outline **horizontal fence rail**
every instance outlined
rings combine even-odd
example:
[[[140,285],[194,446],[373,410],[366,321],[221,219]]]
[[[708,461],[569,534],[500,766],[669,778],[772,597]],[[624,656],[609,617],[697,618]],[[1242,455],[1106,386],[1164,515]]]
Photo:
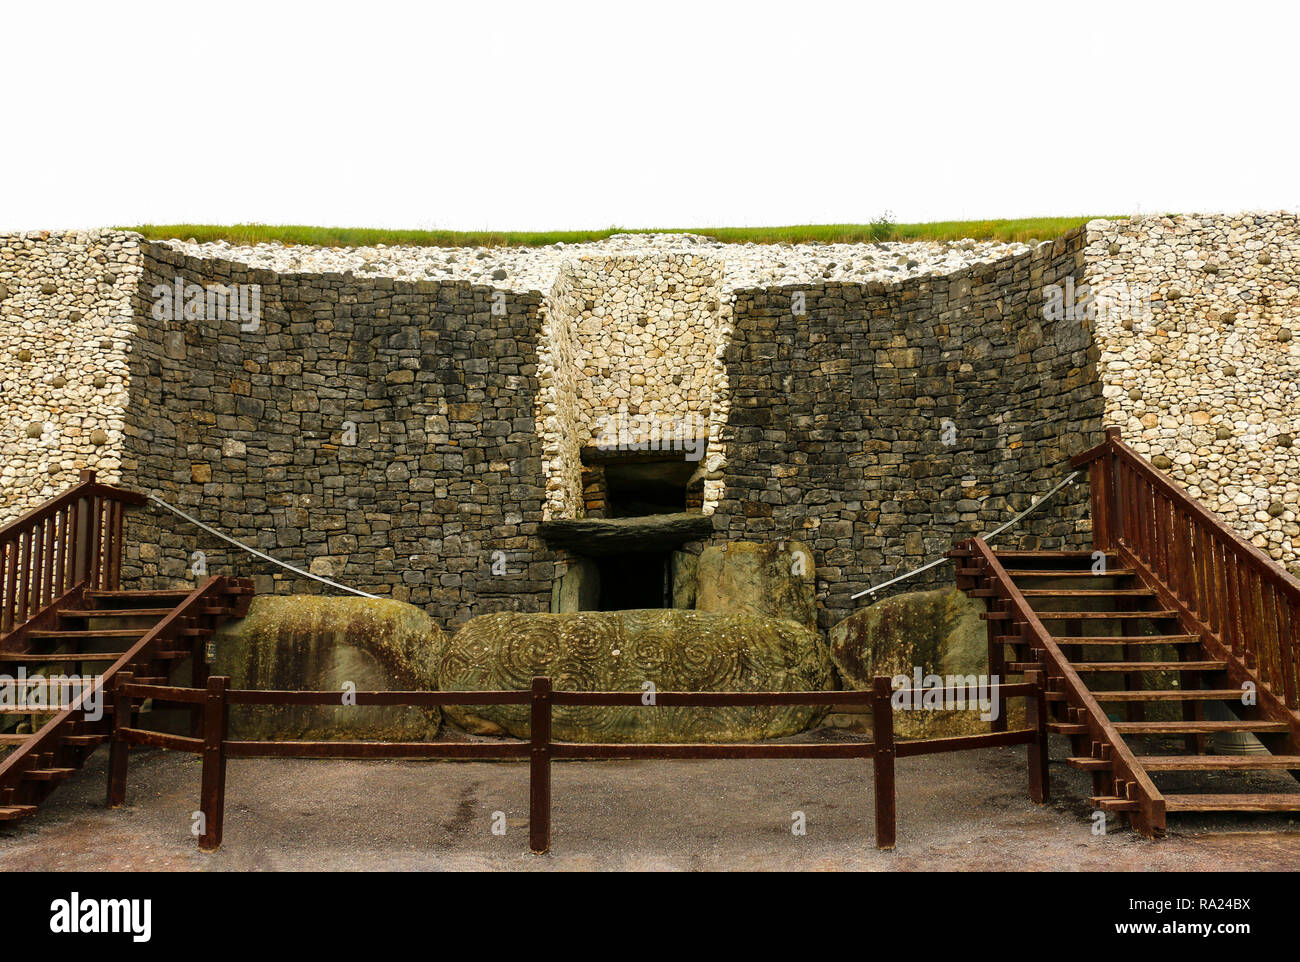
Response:
[[[107,796],[110,808],[125,803],[129,749],[134,745],[190,752],[202,755],[200,810],[204,816],[198,846],[207,852],[219,848],[223,836],[226,759],[264,757],[528,760],[530,849],[539,854],[549,851],[551,840],[551,761],[559,759],[869,759],[873,760],[876,843],[881,850],[894,848],[896,829],[895,759],[901,757],[1020,744],[1028,746],[1030,796],[1037,804],[1048,800],[1046,707],[1040,676],[1031,672],[1024,683],[989,686],[1001,704],[1013,697],[1027,698],[1027,725],[1024,729],[895,743],[893,697],[925,694],[964,697],[968,689],[894,690],[888,677],[876,677],[868,691],[768,692],[602,692],[553,691],[549,677],[537,677],[527,691],[389,691],[348,693],[348,703],[360,706],[530,705],[530,736],[527,742],[250,741],[229,739],[230,705],[341,706],[343,692],[230,689],[226,676],[209,677],[205,689],[134,683],[131,674],[121,673],[116,686]],[[580,706],[704,707],[710,706],[870,706],[874,733],[871,741],[824,743],[706,743],[636,744],[559,742],[552,738],[552,714],[555,707]],[[202,712],[201,731],[189,737],[151,731],[133,726],[133,711],[145,699],[189,705]]]
[[[82,471],[77,485],[0,529],[0,641],[77,589],[115,589],[119,587],[125,508],[146,503],[142,494],[97,483],[95,471]]]

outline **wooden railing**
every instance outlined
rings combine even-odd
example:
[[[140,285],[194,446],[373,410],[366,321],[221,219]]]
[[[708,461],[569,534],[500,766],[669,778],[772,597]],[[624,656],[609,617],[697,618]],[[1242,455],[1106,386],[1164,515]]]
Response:
[[[1236,681],[1255,680],[1293,714],[1300,706],[1300,582],[1179,487],[1121,439],[1119,429],[1109,428],[1105,442],[1073,459],[1073,466],[1089,466],[1095,546],[1118,553],[1123,562],[1151,575],[1162,601],[1200,626],[1202,636],[1213,651],[1231,654],[1245,670]]]
[[[145,504],[145,497],[138,493],[97,483],[94,470],[81,471],[79,484],[0,529],[0,644],[13,631],[33,619],[74,590],[119,588],[123,535],[124,512],[127,506]]]
[[[223,576],[211,576],[197,587],[164,618],[137,641],[113,663],[94,678],[92,683],[65,707],[53,709],[54,713],[21,748],[0,761],[0,789],[18,789],[25,770],[38,764],[42,755],[56,758],[62,749],[61,738],[67,727],[82,720],[88,708],[112,692],[119,674],[130,676],[126,669],[137,664],[148,662],[151,656],[165,644],[188,638],[188,634],[200,620],[225,606],[237,614],[247,610],[246,598],[251,594],[251,583]]]
[[[273,757],[525,760],[529,761],[530,849],[535,853],[548,852],[551,842],[551,761],[558,759],[873,759],[876,842],[880,849],[894,848],[896,819],[895,758],[953,751],[1022,744],[1028,746],[1030,799],[1041,804],[1049,799],[1046,709],[1040,675],[1030,672],[1025,683],[993,686],[998,705],[1011,697],[1027,698],[1026,728],[938,739],[895,741],[892,699],[899,695],[920,696],[920,692],[893,690],[889,677],[876,677],[868,691],[774,692],[656,692],[649,703],[645,692],[599,692],[553,691],[549,677],[535,677],[528,691],[385,691],[348,693],[350,706],[530,705],[529,741],[437,742],[320,741],[249,741],[228,739],[230,705],[343,705],[343,692],[231,690],[228,677],[210,676],[205,689],[136,684],[127,673],[120,674],[116,690],[107,797],[110,808],[125,803],[130,745],[152,746],[201,754],[199,848],[215,851],[222,842],[227,758]],[[634,744],[557,742],[552,737],[552,708],[559,706],[704,707],[793,705],[870,707],[874,740],[830,743],[730,743]],[[132,712],[145,699],[189,705],[202,713],[202,729],[192,737],[146,730],[133,725]],[[942,689],[939,693],[954,697],[965,689]]]

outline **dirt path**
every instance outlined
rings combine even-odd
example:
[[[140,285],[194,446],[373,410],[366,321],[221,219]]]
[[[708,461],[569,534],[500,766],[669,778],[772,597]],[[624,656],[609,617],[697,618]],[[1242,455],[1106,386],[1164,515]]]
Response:
[[[200,854],[190,831],[200,771],[195,756],[141,750],[132,757],[128,805],[114,812],[103,808],[105,752],[52,797],[36,818],[0,832],[0,870],[447,870],[790,869],[829,870],[1292,870],[1300,861],[1300,822],[1276,816],[1249,816],[1233,821],[1181,823],[1160,843],[1145,842],[1113,821],[1108,836],[1093,836],[1086,803],[1087,782],[1059,764],[1052,765],[1057,800],[1041,808],[1027,801],[1022,750],[991,750],[909,759],[898,767],[898,849],[888,854],[874,849],[870,767],[855,761],[687,761],[565,763],[554,766],[554,852],[542,858],[527,854],[527,772],[517,764],[282,760],[240,760],[230,762],[224,847],[217,854]],[[804,812],[808,834],[797,837],[791,830],[794,812]],[[495,812],[503,813],[505,835],[492,832]]]

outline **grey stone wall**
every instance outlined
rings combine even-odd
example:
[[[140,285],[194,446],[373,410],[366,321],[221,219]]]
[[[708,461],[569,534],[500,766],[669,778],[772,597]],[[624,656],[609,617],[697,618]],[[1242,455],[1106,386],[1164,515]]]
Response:
[[[814,550],[823,628],[858,608],[849,595],[944,552],[954,541],[994,529],[1068,473],[1067,458],[1101,440],[1103,403],[1090,319],[1050,321],[1044,315],[1045,286],[1083,277],[1084,233],[1077,230],[1029,253],[942,277],[913,279],[899,284],[832,284],[737,291],[727,365],[732,394],[725,492],[715,515],[715,539],[803,540]],[[1086,483],[1082,480],[997,542],[1000,547],[1084,546],[1090,543]],[[905,584],[903,591],[951,581],[951,570],[942,567]],[[795,292],[803,292],[805,316],[796,314]]]
[[[341,274],[277,274],[211,258],[195,259],[163,245],[147,244],[135,311],[140,329],[130,355],[132,398],[127,413],[122,476],[139,489],[151,491],[214,527],[285,561],[366,591],[421,605],[446,628],[486,611],[547,611],[555,564],[536,535],[544,498],[540,442],[534,427],[539,298],[515,291],[496,298],[492,289],[463,282],[406,282]],[[192,579],[193,551],[204,551],[208,572],[255,576],[259,593],[329,590],[237,551],[158,508],[131,517],[124,578],[145,587]],[[261,317],[255,330],[242,330],[240,318],[174,320],[155,316],[154,288],[177,280],[202,285],[260,284]]]

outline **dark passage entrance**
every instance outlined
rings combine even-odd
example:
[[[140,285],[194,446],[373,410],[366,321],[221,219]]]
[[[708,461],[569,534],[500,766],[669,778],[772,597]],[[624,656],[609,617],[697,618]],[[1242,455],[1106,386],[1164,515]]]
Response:
[[[671,604],[670,557],[668,552],[638,552],[594,558],[599,570],[599,610],[610,611],[633,609],[668,608]]]

